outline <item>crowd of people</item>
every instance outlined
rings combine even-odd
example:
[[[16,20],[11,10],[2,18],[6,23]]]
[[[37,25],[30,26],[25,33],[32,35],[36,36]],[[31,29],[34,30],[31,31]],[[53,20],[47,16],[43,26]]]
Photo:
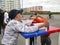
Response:
[[[23,17],[22,12],[23,14],[23,10],[20,10],[14,9],[10,11],[9,12],[9,13],[0,9],[0,34],[2,29],[3,31],[3,37],[1,43],[3,45],[17,45],[17,42],[18,36],[20,33],[21,32],[34,32],[41,28],[42,27],[46,27],[48,31],[49,29],[49,24],[47,20],[43,20],[42,22],[44,23],[37,25],[31,26],[31,24],[32,24],[34,19],[38,17],[41,19],[46,19],[44,17],[38,16],[37,17],[37,13],[34,14],[29,17],[30,18],[25,20],[21,17]],[[41,45],[45,45],[46,44],[47,45],[51,45],[51,41],[49,37],[49,36],[44,35],[46,36],[41,36]],[[33,42],[33,45],[34,45],[34,37],[33,37],[31,38],[30,39],[30,45],[32,45]]]

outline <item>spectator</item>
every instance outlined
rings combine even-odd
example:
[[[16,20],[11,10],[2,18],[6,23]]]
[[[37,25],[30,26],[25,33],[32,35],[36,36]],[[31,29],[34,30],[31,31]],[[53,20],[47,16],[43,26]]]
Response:
[[[4,13],[4,20],[2,28],[2,35],[4,35],[5,28],[7,24],[9,19],[8,14],[8,12],[6,10]]]
[[[1,27],[3,26],[4,18],[4,12],[1,8],[0,10],[0,35],[1,33]]]
[[[53,14],[49,13],[49,19],[51,19],[52,15]]]

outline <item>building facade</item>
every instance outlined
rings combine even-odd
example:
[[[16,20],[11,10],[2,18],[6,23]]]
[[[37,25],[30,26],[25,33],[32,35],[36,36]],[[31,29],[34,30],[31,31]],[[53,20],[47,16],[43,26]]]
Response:
[[[20,9],[20,0],[0,0],[0,5],[1,3],[0,7],[1,9],[9,11],[13,9]]]
[[[43,9],[43,7],[41,6],[32,6],[34,7],[24,8],[25,13],[26,12],[35,11],[42,11]]]

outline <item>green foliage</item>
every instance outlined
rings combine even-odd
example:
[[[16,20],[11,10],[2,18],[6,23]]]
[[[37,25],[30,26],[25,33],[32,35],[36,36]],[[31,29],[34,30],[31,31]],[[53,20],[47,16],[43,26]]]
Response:
[[[22,14],[27,15],[31,14],[31,12],[25,12]]]
[[[41,14],[50,14],[48,13],[55,14],[60,14],[60,12],[52,12],[48,11],[44,11],[42,12],[36,12],[34,13]],[[32,13],[30,12],[25,12],[22,14],[29,15]]]

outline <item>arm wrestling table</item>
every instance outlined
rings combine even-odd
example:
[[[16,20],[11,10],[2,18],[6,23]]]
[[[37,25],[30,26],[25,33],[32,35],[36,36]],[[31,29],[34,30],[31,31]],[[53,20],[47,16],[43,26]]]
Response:
[[[49,26],[49,30],[48,31],[40,30],[40,29],[35,32],[28,33],[24,32],[19,33],[26,39],[26,44],[24,45],[29,45],[29,38],[34,37],[34,45],[37,45],[37,37],[40,36],[48,34],[57,33],[55,32],[60,32],[60,28],[56,28],[56,27]],[[59,35],[59,42],[60,42],[60,33]],[[58,45],[60,44],[60,43],[58,43]]]

